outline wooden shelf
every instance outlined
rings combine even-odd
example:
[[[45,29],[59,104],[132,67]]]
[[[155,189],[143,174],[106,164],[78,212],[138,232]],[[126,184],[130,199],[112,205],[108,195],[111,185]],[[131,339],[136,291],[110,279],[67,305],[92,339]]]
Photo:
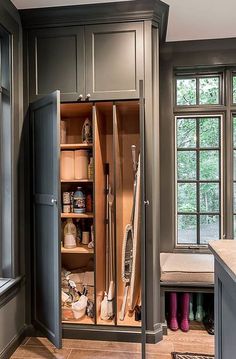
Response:
[[[74,179],[72,180],[61,180],[61,183],[92,183],[93,181],[94,180],[86,179]]]
[[[125,326],[136,327],[140,327],[141,325],[141,321],[135,321],[135,314],[133,313],[134,314],[130,317],[127,312],[124,319],[124,321],[121,321],[119,318],[119,312],[118,310],[117,325],[120,326]]]
[[[62,308],[62,323],[80,324],[88,324],[93,325],[94,323],[94,319],[89,317],[86,315],[80,319],[75,319],[73,313],[72,309],[70,309]]]
[[[80,245],[75,248],[69,249],[62,247],[61,248],[61,253],[74,254],[92,254],[94,253],[94,249],[93,248],[91,249],[87,247],[89,246],[85,245],[80,244]]]
[[[91,213],[87,212],[87,213],[80,214],[74,213],[61,213],[61,218],[79,218],[83,219],[88,218],[92,218],[94,217],[93,213]]]
[[[102,320],[100,317],[100,315],[97,319],[97,324],[102,325],[109,325],[111,326],[115,325],[115,321],[114,319],[110,320]]]
[[[61,144],[60,146],[61,150],[68,150],[72,149],[70,150],[77,149],[89,149],[93,147],[93,144],[80,143],[78,144]]]

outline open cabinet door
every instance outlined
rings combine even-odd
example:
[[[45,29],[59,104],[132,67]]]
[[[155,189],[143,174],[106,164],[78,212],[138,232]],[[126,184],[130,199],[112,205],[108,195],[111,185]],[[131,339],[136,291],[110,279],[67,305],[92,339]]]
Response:
[[[33,153],[32,157],[33,167],[33,256],[33,323],[56,347],[60,348],[62,343],[61,335],[61,309],[60,276],[61,268],[60,264],[59,213],[60,196],[59,189],[59,150],[60,139],[59,135],[60,123],[60,92],[57,91],[35,102],[31,106],[32,141]]]
[[[145,187],[145,116],[144,105],[145,107],[144,100],[144,87],[142,79],[139,83],[140,98],[139,102],[140,126],[140,135],[141,133],[140,142],[140,166],[141,188],[141,295],[142,309],[141,314],[142,322],[141,333],[142,355],[141,354],[142,359],[146,359],[146,292],[145,288],[146,278],[146,217],[146,205],[148,204],[146,200]]]

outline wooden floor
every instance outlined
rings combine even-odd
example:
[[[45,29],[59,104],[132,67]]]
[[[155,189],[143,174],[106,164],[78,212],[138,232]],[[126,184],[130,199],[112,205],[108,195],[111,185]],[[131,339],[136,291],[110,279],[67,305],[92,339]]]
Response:
[[[75,340],[63,339],[63,349],[59,350],[55,349],[45,338],[27,338],[15,352],[11,358],[39,359],[44,358],[69,359],[89,359],[93,358],[100,359],[106,359],[110,358],[115,359],[140,359],[141,355],[140,352],[141,348],[140,344],[128,343],[107,342],[95,341]],[[171,352],[175,351],[184,352],[189,352],[210,354],[214,354],[214,337],[209,335],[204,330],[190,330],[187,334],[180,331],[175,333],[169,331],[167,336],[165,336],[163,341],[155,345],[147,345],[147,359],[171,359]]]

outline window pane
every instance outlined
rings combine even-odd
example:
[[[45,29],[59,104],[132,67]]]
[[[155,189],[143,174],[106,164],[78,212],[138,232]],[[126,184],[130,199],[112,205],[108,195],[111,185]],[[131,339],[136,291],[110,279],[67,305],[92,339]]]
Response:
[[[196,212],[196,184],[194,183],[179,183],[178,186],[178,212]]]
[[[199,103],[202,104],[219,104],[219,86],[220,80],[219,82],[219,77],[207,77],[203,78],[199,78]]]
[[[233,117],[233,147],[236,148],[236,117]]]
[[[194,151],[178,151],[177,156],[177,174],[178,180],[192,180],[196,179],[196,152]]]
[[[234,183],[233,186],[233,190],[234,194],[233,192],[234,199],[233,197],[234,208],[234,212],[236,215],[236,183]]]
[[[178,215],[178,241],[177,239],[178,244],[196,244],[197,242],[197,220],[195,215]]]
[[[200,186],[200,212],[219,212],[219,184],[211,183],[201,183]]]
[[[176,83],[177,93],[177,105],[195,105],[196,103],[196,79],[177,79]]]
[[[219,151],[214,151],[208,150],[210,151],[201,151],[200,154],[200,179],[205,180],[218,180],[219,178]]]
[[[236,240],[236,215],[234,215],[234,237]]]
[[[233,103],[236,103],[236,76],[233,76]]]
[[[177,146],[180,148],[192,148],[196,147],[196,119],[177,119]]]
[[[236,150],[234,150],[234,157],[233,155],[234,159],[233,171],[234,173],[234,180],[236,180]]]
[[[219,233],[219,215],[201,215],[200,218],[200,238],[201,244],[206,244],[211,240],[218,240],[220,236]]]
[[[199,119],[199,128],[200,140],[199,138],[200,147],[204,148],[205,147],[219,147],[219,142],[220,128],[219,126],[220,122],[219,118],[203,118]]]

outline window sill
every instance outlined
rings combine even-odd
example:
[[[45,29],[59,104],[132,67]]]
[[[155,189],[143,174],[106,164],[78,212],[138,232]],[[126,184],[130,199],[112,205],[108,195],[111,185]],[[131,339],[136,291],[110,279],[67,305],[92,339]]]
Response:
[[[0,278],[0,308],[10,301],[16,294],[19,290],[21,286],[23,279],[22,275],[14,279],[6,278]]]
[[[208,247],[208,246],[197,247],[192,246],[190,247],[182,246],[184,247],[178,246],[180,247],[176,247],[173,249],[173,253],[196,253],[201,254],[199,253],[206,254],[211,254],[211,252]]]

